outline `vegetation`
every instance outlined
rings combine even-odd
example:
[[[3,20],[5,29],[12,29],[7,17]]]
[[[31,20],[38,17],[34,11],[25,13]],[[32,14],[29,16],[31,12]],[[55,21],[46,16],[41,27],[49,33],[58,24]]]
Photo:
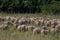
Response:
[[[9,13],[14,12],[27,13],[36,13],[37,12],[41,13],[45,14],[43,13],[50,14],[59,14],[60,12],[60,0],[0,0],[0,12],[8,12]]]

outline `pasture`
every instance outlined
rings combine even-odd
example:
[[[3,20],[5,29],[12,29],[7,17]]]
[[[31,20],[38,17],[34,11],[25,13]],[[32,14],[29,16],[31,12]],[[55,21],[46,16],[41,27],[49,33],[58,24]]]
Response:
[[[58,33],[53,34],[55,33],[49,33],[46,35],[40,34],[32,35],[32,32],[27,31],[25,32],[21,32],[17,30],[14,29],[12,24],[10,24],[8,29],[6,30],[0,30],[0,40],[60,40],[60,32]],[[26,17],[27,15],[31,17],[39,17],[44,15],[38,14],[14,14],[16,13],[12,14],[13,13],[9,14],[5,13],[0,13],[0,16],[4,17],[9,16],[16,16],[16,18],[21,17]],[[60,18],[60,15],[46,15],[47,18]],[[38,26],[36,25],[32,23],[33,24],[26,24],[29,25],[33,25]],[[0,22],[1,25],[3,22]]]

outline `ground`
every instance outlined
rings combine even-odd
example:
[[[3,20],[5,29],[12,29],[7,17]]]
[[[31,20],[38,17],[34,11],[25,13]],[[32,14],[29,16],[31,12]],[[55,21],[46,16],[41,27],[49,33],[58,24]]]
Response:
[[[36,34],[38,35],[32,35],[32,32],[20,32],[16,30],[14,30],[12,25],[10,25],[10,28],[6,30],[2,31],[4,30],[0,30],[0,40],[60,40],[60,33],[52,34],[48,33],[47,35]],[[38,17],[43,15],[39,14],[12,14],[0,13],[0,16],[5,17],[6,16],[10,16],[23,17],[29,15],[31,17]],[[46,15],[47,18],[59,18],[60,16],[60,15]]]

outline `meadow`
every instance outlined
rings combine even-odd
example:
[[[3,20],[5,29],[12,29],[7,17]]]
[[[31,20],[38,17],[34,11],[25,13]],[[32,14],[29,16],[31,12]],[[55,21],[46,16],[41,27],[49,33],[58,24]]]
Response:
[[[34,35],[32,35],[32,32],[27,32],[29,31],[24,32],[20,32],[16,30],[14,30],[13,25],[9,25],[9,28],[6,30],[0,30],[0,40],[60,40],[60,32],[55,34],[48,33],[47,35],[38,34]],[[34,14],[29,14],[25,13],[27,14],[23,14],[15,13],[17,14],[13,13],[14,14],[10,13],[12,14],[4,13],[0,13],[0,16],[5,17],[6,16],[10,16],[23,17],[27,16],[27,15],[31,17],[38,17],[43,16],[45,15],[37,14],[38,13]],[[46,15],[47,18],[60,18],[60,15]],[[31,25],[33,25],[32,23]],[[0,21],[0,23],[1,23],[1,22]]]

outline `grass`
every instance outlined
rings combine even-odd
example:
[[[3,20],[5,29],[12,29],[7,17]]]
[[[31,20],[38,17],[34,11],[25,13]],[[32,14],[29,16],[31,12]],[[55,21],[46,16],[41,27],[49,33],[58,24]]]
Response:
[[[29,31],[25,32],[20,32],[16,30],[15,31],[12,25],[10,25],[10,27],[6,30],[0,30],[0,40],[60,40],[60,33],[52,34],[48,33],[47,35],[39,34],[33,36],[32,33],[33,32],[27,32]],[[40,17],[42,15],[38,14],[10,14],[4,13],[0,13],[0,16],[4,16],[2,17],[9,16],[13,16],[20,17],[24,17],[28,15],[31,17]],[[60,15],[46,15],[47,18],[60,18]]]

